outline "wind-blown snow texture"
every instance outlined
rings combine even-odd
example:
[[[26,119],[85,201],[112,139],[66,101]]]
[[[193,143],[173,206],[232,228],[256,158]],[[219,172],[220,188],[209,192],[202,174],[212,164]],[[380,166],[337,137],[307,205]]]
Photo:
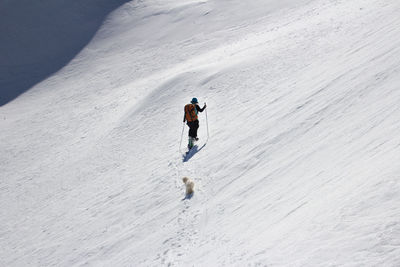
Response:
[[[0,266],[233,266],[340,266],[400,266],[400,2],[384,0],[290,0],[216,1],[150,0],[128,2],[109,15],[91,42],[64,67],[1,108],[0,135]],[[183,107],[193,96],[207,103],[210,138],[206,146],[185,163],[178,151],[182,127]],[[191,200],[184,200],[183,175],[195,180],[197,190]],[[200,115],[199,142],[206,140],[205,113]]]

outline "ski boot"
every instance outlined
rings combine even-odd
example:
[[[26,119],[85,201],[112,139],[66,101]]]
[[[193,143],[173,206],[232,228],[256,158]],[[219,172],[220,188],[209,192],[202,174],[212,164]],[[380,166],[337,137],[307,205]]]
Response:
[[[190,137],[189,136],[188,145],[188,149],[190,150],[194,145],[194,138]]]

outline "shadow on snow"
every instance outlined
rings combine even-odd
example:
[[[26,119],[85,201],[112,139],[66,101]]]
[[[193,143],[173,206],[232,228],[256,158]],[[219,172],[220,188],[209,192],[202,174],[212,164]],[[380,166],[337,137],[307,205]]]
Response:
[[[3,106],[59,70],[69,63],[91,40],[103,23],[108,14],[130,0],[89,0],[81,1],[47,0],[39,1],[22,0],[18,1],[0,1],[0,106]]]
[[[207,143],[203,144],[199,149],[198,146],[199,145],[195,145],[184,155],[183,156],[183,162],[188,162],[193,156],[199,152],[205,147]]]
[[[183,197],[182,201],[189,199],[189,200],[193,197],[194,193],[190,193],[192,194],[186,194],[184,198]]]

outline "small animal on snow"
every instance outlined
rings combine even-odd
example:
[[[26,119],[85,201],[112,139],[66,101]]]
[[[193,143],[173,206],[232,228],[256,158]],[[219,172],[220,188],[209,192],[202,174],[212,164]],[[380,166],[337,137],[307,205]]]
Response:
[[[190,179],[187,177],[183,177],[183,179],[182,180],[185,185],[186,189],[186,195],[190,195],[194,193],[194,182]]]

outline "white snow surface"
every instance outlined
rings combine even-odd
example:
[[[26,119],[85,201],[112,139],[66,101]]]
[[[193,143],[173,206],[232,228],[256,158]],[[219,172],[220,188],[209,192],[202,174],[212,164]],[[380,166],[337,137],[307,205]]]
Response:
[[[16,99],[0,107],[0,266],[400,266],[400,0],[251,0],[138,0],[125,3],[108,15],[90,42],[61,69],[38,83]],[[200,113],[199,150],[185,163],[179,150],[184,105],[193,97],[207,103],[207,112]],[[195,195],[190,199],[184,200],[183,175],[195,181]],[[185,150],[187,130],[186,125],[181,150]],[[29,12],[29,8],[21,5],[21,12]]]

